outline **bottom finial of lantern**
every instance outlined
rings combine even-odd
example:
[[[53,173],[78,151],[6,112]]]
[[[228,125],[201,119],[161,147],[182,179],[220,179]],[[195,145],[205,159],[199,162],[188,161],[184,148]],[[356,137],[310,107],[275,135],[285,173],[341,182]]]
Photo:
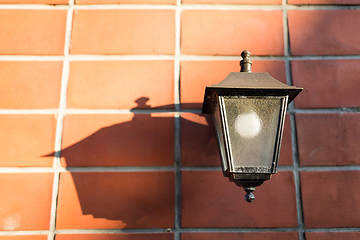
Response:
[[[254,201],[255,199],[255,195],[254,197],[253,191],[255,191],[255,187],[246,187],[248,188],[244,188],[244,190],[246,193],[246,194],[244,198],[246,201],[250,203]]]
[[[255,191],[255,187],[256,187],[260,186],[263,182],[268,180],[270,179],[272,174],[261,174],[263,173],[257,174],[258,173],[253,174],[233,173],[229,173],[225,175],[229,178],[229,181],[233,182],[238,186],[243,188],[246,193],[245,197],[244,198],[247,202],[252,203],[255,199],[255,197],[253,193]]]

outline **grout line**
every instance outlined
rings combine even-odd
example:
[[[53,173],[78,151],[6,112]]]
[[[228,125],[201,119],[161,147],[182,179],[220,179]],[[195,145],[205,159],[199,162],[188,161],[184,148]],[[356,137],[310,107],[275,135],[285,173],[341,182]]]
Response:
[[[100,234],[131,233],[162,233],[167,232],[167,229],[159,228],[148,228],[144,229],[71,229],[57,230],[55,234]],[[223,232],[230,232],[234,233],[241,232],[247,233],[248,232],[292,232],[297,231],[297,228],[288,228],[283,228],[181,228],[179,233],[186,232],[197,233],[206,232],[212,233]],[[306,229],[306,232],[360,232],[360,227],[355,227],[353,228],[316,228]],[[27,235],[46,235],[50,231],[41,231],[35,230],[33,231],[0,231],[0,236]]]
[[[58,230],[57,229],[56,234],[109,234],[136,233],[164,233],[168,232],[168,227],[167,229],[159,228],[146,228],[144,229],[70,229]]]
[[[182,168],[181,166],[181,171],[222,171],[222,170],[221,166],[183,166]],[[220,162],[220,159],[219,160]]]
[[[39,231],[35,230],[33,231],[30,230],[26,231],[0,231],[0,236],[7,236],[18,235],[16,236],[23,235],[46,235],[50,232],[48,231],[41,230]]]
[[[30,10],[65,10],[69,9],[69,6],[67,5],[59,5],[41,4],[0,4],[0,9],[18,9],[23,10],[21,9]]]
[[[50,226],[48,236],[48,240],[53,240],[55,236],[56,226],[56,220],[57,202],[58,197],[59,183],[60,174],[57,170],[54,174],[53,188],[52,195],[51,207],[50,218]]]
[[[175,148],[174,152],[175,154],[174,158],[175,176],[175,215],[174,230],[175,234],[174,236],[174,240],[180,240],[180,236],[179,232],[181,228],[181,217],[182,195],[181,173],[182,170],[181,165],[181,138],[180,127],[181,129],[180,120],[180,114],[176,114],[175,121]]]
[[[297,139],[296,126],[296,122],[295,117],[293,113],[290,114],[291,134],[292,143],[293,169],[294,179],[295,185],[296,201],[297,211],[297,215],[299,231],[299,240],[303,240],[305,239],[304,234],[304,221],[302,203],[301,186],[299,168],[298,148]]]
[[[163,171],[222,171],[221,166],[182,166],[175,168],[175,166],[118,166],[108,167],[100,166],[96,167],[88,166],[82,167],[60,167],[56,168],[44,167],[0,167],[0,173],[57,173],[69,171],[70,172],[140,172]],[[360,165],[354,165],[352,166],[303,166],[297,168],[299,172],[311,171],[315,172],[334,171],[360,171]],[[279,166],[278,169],[279,172],[284,171],[293,171],[295,167],[291,166]]]
[[[175,232],[174,232],[176,237],[176,233],[181,234],[179,233],[186,232],[208,232],[212,233],[221,232],[291,232],[296,231],[296,228],[182,228]],[[167,232],[167,229],[155,228],[150,228],[148,229],[78,229],[58,230],[57,233],[60,234],[71,234],[102,233],[162,233]],[[173,233],[176,229],[171,229]]]
[[[58,109],[0,109],[0,114],[26,114],[49,114],[54,115],[58,114]]]
[[[292,232],[297,231],[297,228],[182,228],[182,232],[210,232],[214,233],[218,232],[231,233],[240,233],[238,232],[244,233],[257,232],[255,233],[262,232]]]
[[[230,232],[234,233],[243,232],[281,232],[293,232],[297,230],[296,228],[182,228],[175,232],[175,240],[178,232],[179,235],[184,232],[197,233],[197,232],[212,233]],[[161,229],[152,228],[154,229],[148,228],[150,229],[86,229],[58,230],[57,233],[60,234],[74,234],[103,233],[162,233],[167,232],[167,229]],[[172,229],[171,228],[172,232],[176,229]]]
[[[18,9],[41,10],[65,10],[69,9],[84,10],[149,10],[174,10],[178,9],[185,10],[263,10],[267,11],[276,10],[282,10],[282,4],[276,5],[269,4],[267,5],[249,5],[233,4],[235,5],[227,4],[184,4],[178,5],[136,4],[102,4],[80,5],[61,5],[39,4],[0,4],[0,9]],[[303,10],[307,11],[312,10],[356,10],[360,9],[360,5],[330,5],[287,5],[287,8],[291,10]]]
[[[0,173],[49,173],[72,172],[141,172],[148,171],[146,172],[153,171],[173,171],[175,170],[174,166],[119,166],[109,167],[99,166],[95,167],[89,166],[82,167],[51,167],[53,168],[45,167],[0,167]]]
[[[181,136],[180,127],[181,129],[180,120],[180,113],[176,113],[174,121],[175,121],[175,133],[174,152],[175,182],[175,209],[174,230],[173,228],[174,236],[174,240],[180,240],[180,235],[179,231],[181,228],[181,202],[182,198],[181,171]],[[175,63],[174,75],[174,87],[175,107],[176,111],[180,111],[180,99],[181,95],[180,88],[180,67],[181,45],[181,0],[177,0],[175,12],[175,58],[174,65]]]
[[[69,61],[162,61],[167,60],[194,61],[239,61],[239,56],[234,56],[230,55],[226,56],[208,55],[191,55],[181,54],[180,52],[173,55],[90,55],[83,55],[71,54],[66,57]],[[325,56],[317,55],[291,56],[290,55],[286,57],[282,56],[251,56],[251,60],[262,61],[272,61],[276,60],[280,61],[285,60],[360,60],[360,55],[323,55]],[[66,56],[48,56],[44,55],[40,56],[34,55],[0,55],[0,61],[64,61]]]
[[[130,172],[151,171],[174,171],[176,167],[172,166],[121,166],[117,167],[69,167],[65,168],[65,171],[74,172]]]
[[[337,108],[319,109],[289,109],[289,112],[292,113],[355,113],[360,112],[360,108],[354,108],[351,107],[347,108]]]
[[[294,113],[290,114],[291,133],[292,145],[293,167],[294,180],[295,184],[296,201],[297,211],[297,215],[299,231],[299,240],[303,240],[305,239],[304,234],[304,223],[303,212],[302,203],[301,186],[299,168],[298,149],[297,140],[296,127],[296,123]]]
[[[152,109],[65,109],[62,111],[64,115],[71,114],[149,114],[156,113],[173,114],[180,113],[178,114],[188,113],[201,114],[201,109],[181,109],[177,110],[173,109],[168,109],[154,108]],[[352,113],[356,114],[360,112],[360,108],[354,108],[350,107],[346,108],[334,108],[322,109],[322,108],[304,109],[288,108],[287,112],[290,113],[313,114],[342,113]],[[0,109],[0,115],[13,114],[40,114],[55,115],[60,111],[57,109]],[[288,70],[291,66],[287,63],[286,66]],[[287,71],[286,75],[289,77],[290,75]]]
[[[360,228],[359,227],[355,227],[353,228],[316,228],[306,229],[306,232],[360,232]]]
[[[301,189],[299,176],[300,176],[298,167],[299,165],[297,150],[296,125],[294,114],[291,110],[295,109],[294,108],[294,101],[288,105],[288,108],[290,113],[291,135],[292,148],[293,166],[293,171],[295,187],[297,217],[298,227],[297,231],[298,231],[299,240],[305,240],[304,224],[302,204],[301,193]],[[287,11],[288,9],[287,0],[282,0],[283,12],[284,48],[285,61],[286,77],[287,85],[292,86],[292,80],[290,60],[291,53],[291,49],[289,33],[288,19],[288,15]]]
[[[56,221],[57,205],[58,195],[60,176],[60,171],[57,169],[61,168],[60,158],[61,156],[61,147],[64,115],[64,112],[66,108],[67,94],[67,89],[69,74],[69,62],[68,58],[70,50],[73,13],[73,9],[72,8],[74,4],[74,0],[69,0],[69,6],[67,14],[66,27],[65,39],[64,50],[64,56],[62,76],[61,83],[61,88],[59,108],[57,124],[56,128],[55,151],[55,156],[53,166],[55,173],[54,178],[51,209],[50,230],[48,236],[48,240],[52,240],[55,239],[56,225]]]
[[[360,171],[360,166],[356,165],[352,166],[304,166],[298,167],[298,170],[301,171]]]
[[[0,167],[0,173],[53,173],[55,172],[54,168],[48,167]]]

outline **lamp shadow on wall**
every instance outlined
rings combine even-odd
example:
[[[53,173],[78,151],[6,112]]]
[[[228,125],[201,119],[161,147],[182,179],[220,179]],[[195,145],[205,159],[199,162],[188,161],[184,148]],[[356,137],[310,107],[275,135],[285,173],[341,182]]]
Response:
[[[53,152],[42,157],[61,156],[61,164],[70,171],[61,174],[60,179],[57,225],[61,228],[83,228],[81,221],[94,222],[92,228],[105,224],[105,228],[169,228],[174,227],[175,191],[175,173],[174,169],[175,123],[174,114],[165,113],[153,114],[139,113],[138,109],[148,109],[152,107],[146,104],[149,98],[143,97],[134,101],[139,105],[132,110],[130,121],[125,121],[101,128],[77,142],[63,149],[59,152]],[[203,133],[211,133],[204,136],[199,136],[199,140],[192,150],[201,149],[211,149],[212,153],[214,147],[204,146],[216,142],[213,124],[202,124],[182,118],[181,125],[186,125],[186,129],[195,129]],[[121,171],[97,171],[97,168],[92,169],[87,167],[124,167],[129,168]],[[66,214],[70,214],[73,220],[63,220]],[[75,201],[79,202],[77,211],[73,206]],[[85,215],[92,215],[91,220],[85,220]],[[160,106],[161,109],[169,109],[173,106]],[[139,171],[134,167],[149,167]],[[104,219],[111,220],[100,223],[98,219]],[[73,167],[86,167],[79,170]],[[181,108],[187,108],[186,104]],[[217,158],[217,163],[221,162]],[[187,159],[187,164],[191,164]]]

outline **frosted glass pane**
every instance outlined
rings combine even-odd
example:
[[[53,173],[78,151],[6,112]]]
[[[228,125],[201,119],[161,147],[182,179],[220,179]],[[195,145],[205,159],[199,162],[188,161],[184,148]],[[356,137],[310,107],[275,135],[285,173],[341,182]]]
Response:
[[[218,141],[221,158],[223,170],[224,172],[228,170],[228,166],[226,152],[224,138],[222,127],[220,112],[219,105],[218,103],[215,108],[214,117],[214,122],[217,134]]]
[[[233,162],[232,171],[241,172],[241,167],[265,167],[271,169],[277,140],[277,135],[281,110],[281,106],[283,105],[284,97],[243,97],[227,96],[222,98],[225,107],[224,116],[227,120],[227,126],[229,137],[229,143],[230,151]]]

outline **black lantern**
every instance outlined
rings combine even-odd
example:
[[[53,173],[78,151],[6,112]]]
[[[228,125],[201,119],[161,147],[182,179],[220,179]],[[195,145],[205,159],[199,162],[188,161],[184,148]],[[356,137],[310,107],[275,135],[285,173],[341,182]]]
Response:
[[[287,85],[280,82],[266,73],[252,73],[251,68],[250,51],[244,50],[241,55],[243,59],[240,63],[241,67],[241,72],[231,72],[223,81],[218,84],[206,87],[202,112],[213,114],[221,158],[224,175],[237,185],[244,188],[246,192],[245,201],[252,202],[255,198],[252,192],[260,185],[265,181],[270,179],[272,174],[277,173],[277,168],[284,123],[287,106],[303,89]]]

